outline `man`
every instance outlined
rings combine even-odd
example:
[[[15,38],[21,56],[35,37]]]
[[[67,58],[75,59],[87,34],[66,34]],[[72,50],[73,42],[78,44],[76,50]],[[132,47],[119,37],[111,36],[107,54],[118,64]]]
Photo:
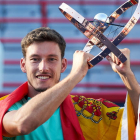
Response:
[[[2,124],[2,131],[3,139],[39,139],[58,140],[67,139],[65,140],[73,139],[78,140],[89,139],[115,139],[116,137],[120,121],[122,115],[122,111],[119,107],[112,103],[102,99],[100,100],[91,99],[87,99],[83,97],[76,96],[72,96],[70,98],[69,94],[74,87],[81,81],[88,71],[89,67],[88,62],[93,56],[89,54],[82,51],[75,51],[73,58],[73,63],[72,68],[70,74],[66,78],[59,82],[60,74],[64,72],[67,66],[67,61],[64,57],[65,46],[65,42],[62,36],[55,31],[48,28],[43,27],[32,31],[26,35],[21,42],[23,55],[25,57],[21,59],[20,63],[22,71],[27,74],[28,82],[24,84],[11,94],[2,101],[1,106],[7,104],[5,105],[9,107],[2,107],[1,111],[4,114],[0,116]],[[130,68],[129,50],[127,49],[121,50],[126,56],[128,60],[123,64],[113,55],[107,58],[110,62],[113,70],[119,74],[125,84],[131,99],[133,105],[135,116],[137,116],[138,100],[140,92],[139,86]]]

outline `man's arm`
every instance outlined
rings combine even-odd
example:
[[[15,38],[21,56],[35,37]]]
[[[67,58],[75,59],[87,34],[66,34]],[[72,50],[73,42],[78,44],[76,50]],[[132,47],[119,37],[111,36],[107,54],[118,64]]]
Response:
[[[60,105],[71,91],[75,86],[75,85],[81,81],[86,74],[89,68],[88,64],[87,63],[93,56],[90,54],[86,53],[82,51],[76,51],[74,55],[72,69],[69,75],[63,80],[47,90],[37,95],[30,100],[23,106],[18,110],[17,111],[13,111],[6,113],[3,119],[3,135],[9,137],[11,137],[19,135],[23,135],[27,134],[31,132],[42,124],[50,118],[55,111]]]
[[[115,57],[112,53],[110,58],[109,55],[107,58],[111,65],[113,70],[118,73],[122,80],[125,85],[132,102],[135,115],[137,121],[138,111],[137,113],[138,109],[138,105],[140,93],[140,87],[130,67],[130,50],[126,48],[121,50],[123,54],[127,57],[127,61],[125,63],[121,63],[117,57]]]

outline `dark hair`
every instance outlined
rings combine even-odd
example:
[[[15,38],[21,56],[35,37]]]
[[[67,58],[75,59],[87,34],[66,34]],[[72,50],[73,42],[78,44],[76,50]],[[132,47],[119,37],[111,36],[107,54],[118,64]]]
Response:
[[[65,49],[66,45],[66,43],[64,39],[59,33],[54,30],[47,27],[41,27],[39,28],[38,28],[30,32],[22,39],[21,43],[23,56],[26,57],[26,51],[29,45],[30,45],[35,42],[53,41],[54,42],[58,43],[61,53],[61,58],[65,57],[64,56]]]

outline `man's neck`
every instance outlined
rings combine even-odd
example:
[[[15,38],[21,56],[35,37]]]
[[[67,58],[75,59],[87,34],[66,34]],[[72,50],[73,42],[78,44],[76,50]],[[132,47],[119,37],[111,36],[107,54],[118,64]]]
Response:
[[[28,97],[32,98],[33,97],[40,93],[41,92],[37,92],[28,82]]]

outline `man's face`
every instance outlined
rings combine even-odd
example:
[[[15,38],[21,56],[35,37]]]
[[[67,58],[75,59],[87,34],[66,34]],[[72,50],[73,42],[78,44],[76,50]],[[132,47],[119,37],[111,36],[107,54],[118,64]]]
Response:
[[[67,63],[66,59],[61,59],[61,52],[57,43],[48,41],[44,41],[46,42],[35,42],[28,47],[26,53],[26,58],[21,59],[21,68],[23,72],[27,73],[27,77],[28,81],[29,89],[31,92],[40,92],[44,91],[49,88],[53,86],[57,83],[58,83],[60,78],[60,74],[65,71]]]

